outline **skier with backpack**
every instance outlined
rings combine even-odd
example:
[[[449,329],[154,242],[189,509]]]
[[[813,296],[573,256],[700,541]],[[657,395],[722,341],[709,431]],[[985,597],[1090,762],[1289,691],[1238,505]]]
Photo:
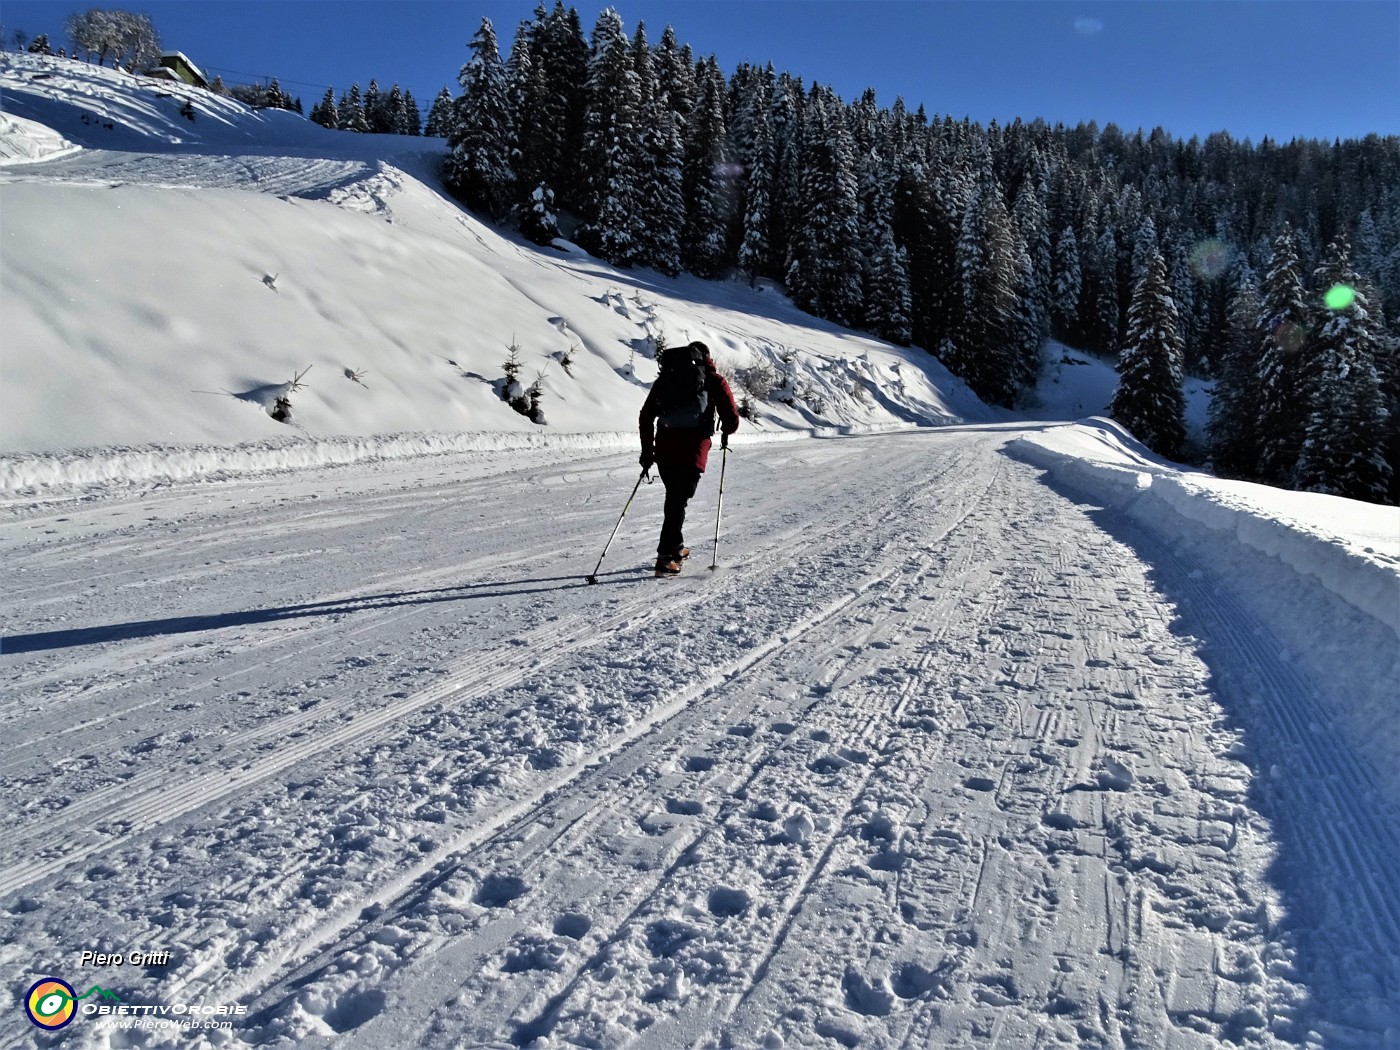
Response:
[[[739,429],[739,412],[728,382],[716,370],[707,345],[697,341],[681,347],[667,348],[660,356],[660,372],[643,405],[639,419],[641,446],[640,464],[645,473],[654,463],[666,490],[664,518],[657,549],[656,577],[677,576],[690,552],[682,539],[686,509],[706,468],[718,415],[724,448],[728,449],[728,437]]]

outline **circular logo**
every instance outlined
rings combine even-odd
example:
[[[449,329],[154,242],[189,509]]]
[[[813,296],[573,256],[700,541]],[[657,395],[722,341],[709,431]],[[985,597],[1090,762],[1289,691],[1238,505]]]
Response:
[[[60,979],[46,978],[35,983],[30,989],[26,998],[26,1011],[32,1023],[46,1030],[57,1030],[71,1023],[76,1010],[76,993],[72,986]]]

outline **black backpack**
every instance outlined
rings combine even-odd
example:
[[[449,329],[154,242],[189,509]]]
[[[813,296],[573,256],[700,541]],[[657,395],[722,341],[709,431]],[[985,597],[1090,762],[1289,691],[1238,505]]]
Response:
[[[660,372],[654,386],[658,422],[660,426],[671,428],[704,429],[713,434],[714,425],[707,385],[708,372],[706,366],[707,356],[702,348],[689,345],[667,349],[662,355]]]

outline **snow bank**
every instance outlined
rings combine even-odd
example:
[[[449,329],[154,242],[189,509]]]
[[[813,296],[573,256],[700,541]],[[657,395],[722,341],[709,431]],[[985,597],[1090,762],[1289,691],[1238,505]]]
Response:
[[[1093,419],[1016,439],[1007,447],[1067,482],[1158,527],[1166,523],[1226,535],[1248,547],[1274,557],[1400,635],[1400,509],[1312,493],[1289,492],[1261,485],[1219,479],[1207,474],[1183,470],[1155,456],[1109,419]]]
[[[26,118],[0,113],[0,165],[7,166],[49,160],[77,152],[81,149],[50,128]]]
[[[636,450],[638,437],[631,431],[568,433],[538,430],[456,433],[409,433],[358,437],[314,438],[298,436],[227,446],[205,445],[158,445],[70,450],[58,453],[0,456],[0,495],[16,502],[70,496],[80,491],[88,496],[135,487],[197,481],[221,481],[265,474],[460,453],[506,453],[527,450],[587,451]],[[915,427],[895,423],[840,426],[743,434],[732,439],[733,446],[808,439],[822,439],[909,430]]]

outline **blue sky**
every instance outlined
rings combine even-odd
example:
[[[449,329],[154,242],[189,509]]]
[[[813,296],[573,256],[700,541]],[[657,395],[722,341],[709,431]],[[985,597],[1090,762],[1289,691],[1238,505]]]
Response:
[[[910,107],[977,121],[1043,118],[1052,123],[1113,122],[1128,131],[1160,125],[1182,139],[1224,129],[1239,139],[1343,138],[1400,133],[1400,0],[1157,0],[1153,2],[1012,0],[622,0],[614,3],[630,32],[643,20],[653,44],[667,24],[701,56],[714,53],[727,74],[741,61],[764,63],[831,86],[848,99],[873,86],[882,106],[902,95]],[[164,42],[233,82],[274,74],[310,108],[331,84],[339,94],[355,82],[401,83],[426,107],[444,84],[456,89],[455,78],[481,17],[489,17],[507,50],[519,22],[530,16],[536,2],[448,0],[156,0],[103,4],[99,1],[4,0],[0,15],[8,35],[17,29],[60,37],[67,14],[96,4],[150,13]],[[606,3],[574,3],[587,35]]]

